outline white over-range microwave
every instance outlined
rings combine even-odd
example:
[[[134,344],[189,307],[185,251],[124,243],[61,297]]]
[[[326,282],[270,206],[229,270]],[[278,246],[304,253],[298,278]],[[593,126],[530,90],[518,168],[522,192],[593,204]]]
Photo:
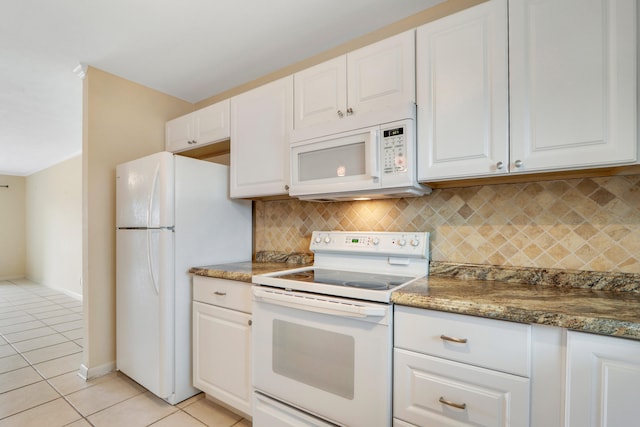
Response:
[[[432,189],[417,182],[415,103],[401,107],[368,114],[362,117],[351,117],[342,122],[295,131],[291,135],[290,155],[291,169],[289,195],[306,200],[329,201],[375,199],[395,197],[413,197],[429,194]]]

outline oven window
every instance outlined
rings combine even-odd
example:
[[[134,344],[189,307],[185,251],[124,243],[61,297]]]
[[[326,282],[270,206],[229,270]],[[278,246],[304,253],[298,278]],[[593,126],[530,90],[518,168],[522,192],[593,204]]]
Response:
[[[355,341],[352,336],[346,335],[275,319],[273,323],[273,343],[272,368],[275,373],[324,391],[352,400],[354,396],[354,377]]]
[[[298,156],[299,168],[299,181],[302,182],[321,179],[356,176],[366,174],[366,162],[365,141],[356,143],[318,150],[301,153]]]

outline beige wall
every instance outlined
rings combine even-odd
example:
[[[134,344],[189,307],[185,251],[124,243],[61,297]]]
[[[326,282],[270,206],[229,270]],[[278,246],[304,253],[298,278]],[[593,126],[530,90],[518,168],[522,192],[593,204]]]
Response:
[[[0,280],[7,279],[21,278],[25,276],[26,255],[25,232],[26,234],[25,215],[26,206],[25,201],[25,178],[16,176],[0,175],[0,186],[8,185],[8,188],[0,187]]]
[[[90,67],[83,85],[83,254],[83,292],[85,325],[84,368],[89,369],[88,376],[106,372],[114,367],[115,357],[115,166],[120,163],[164,150],[164,122],[193,110],[193,105],[94,68]]]
[[[82,205],[81,191],[82,185],[82,159],[80,155],[26,177],[26,277],[38,283],[58,290],[78,298],[82,295],[81,277],[82,265],[82,223],[81,219]]]

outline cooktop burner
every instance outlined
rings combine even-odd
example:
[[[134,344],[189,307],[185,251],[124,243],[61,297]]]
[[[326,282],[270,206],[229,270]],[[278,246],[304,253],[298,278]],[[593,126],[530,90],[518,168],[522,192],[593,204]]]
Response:
[[[374,290],[390,290],[407,282],[415,277],[380,274],[316,268],[313,268],[308,270],[277,276],[280,279],[299,281],[308,283],[325,284],[365,289]]]

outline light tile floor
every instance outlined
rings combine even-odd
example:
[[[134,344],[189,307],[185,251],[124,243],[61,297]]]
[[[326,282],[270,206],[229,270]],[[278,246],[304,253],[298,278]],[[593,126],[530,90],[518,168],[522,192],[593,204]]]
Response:
[[[88,381],[83,380],[76,374],[82,362],[83,315],[81,302],[54,290],[26,280],[0,281],[0,427],[15,426],[74,426],[125,426],[129,427],[144,426],[169,427],[173,426],[250,427],[250,422],[204,398],[202,393],[175,406],[169,405],[121,373],[116,372]]]

